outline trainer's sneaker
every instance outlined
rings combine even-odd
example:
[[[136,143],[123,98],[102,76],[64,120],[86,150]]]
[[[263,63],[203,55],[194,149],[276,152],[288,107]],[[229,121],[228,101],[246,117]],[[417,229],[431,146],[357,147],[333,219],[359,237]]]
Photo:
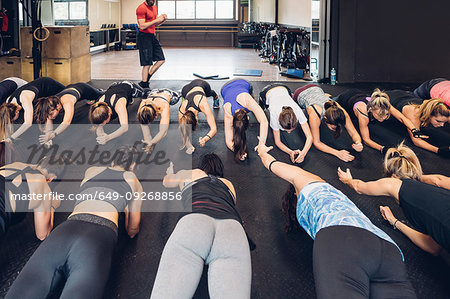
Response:
[[[140,87],[145,88],[149,88],[149,82],[140,81],[138,84]]]
[[[220,107],[220,105],[219,98],[215,98],[213,101],[213,108],[215,109],[219,109]]]

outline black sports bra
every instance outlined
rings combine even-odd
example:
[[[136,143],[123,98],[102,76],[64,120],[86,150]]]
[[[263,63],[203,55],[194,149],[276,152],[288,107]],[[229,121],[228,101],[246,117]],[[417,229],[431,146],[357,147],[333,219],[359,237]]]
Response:
[[[169,103],[170,105],[170,103],[165,97],[157,95],[152,95],[148,97],[148,99],[152,99],[153,102],[153,99],[158,98],[163,100]]]
[[[200,104],[204,97],[205,99],[205,93],[202,91],[193,91],[186,96],[185,101],[187,101],[187,104],[184,110],[185,110],[184,114],[181,110],[182,105],[180,105],[179,112],[183,114],[184,115],[187,110],[188,112],[189,108],[194,108],[196,111],[201,112],[200,105]],[[202,95],[202,97],[198,103],[198,105],[195,104],[194,99],[196,95]]]
[[[23,195],[29,196],[30,192],[27,180],[25,174],[43,174],[39,170],[33,169],[29,166],[28,166],[21,170],[13,168],[1,168],[4,170],[15,171],[15,172],[5,177],[5,182],[9,184],[7,184],[8,190],[4,189],[6,194],[5,199],[8,200],[9,198],[9,192],[5,191],[10,191],[11,193],[21,197]],[[24,212],[28,210],[29,202],[28,200],[16,200],[16,212]],[[21,176],[22,181],[19,186],[14,185],[12,182],[17,176]]]
[[[80,193],[92,193],[94,192],[100,194],[101,191],[106,195],[103,200],[114,206],[118,212],[123,212],[127,204],[127,199],[133,192],[130,186],[125,180],[123,176],[124,171],[115,170],[108,168],[106,169],[82,184],[80,189]],[[108,195],[109,192],[116,193],[114,194]],[[100,197],[96,200],[102,200]],[[76,204],[82,203],[81,201]]]

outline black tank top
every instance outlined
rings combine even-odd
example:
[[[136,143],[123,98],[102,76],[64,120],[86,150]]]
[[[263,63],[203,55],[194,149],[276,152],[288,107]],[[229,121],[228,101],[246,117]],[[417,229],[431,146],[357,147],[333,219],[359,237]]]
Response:
[[[184,101],[188,101],[184,110],[186,112],[181,112],[181,108],[183,104],[180,105],[179,111],[183,114],[184,114],[190,109],[188,108],[192,108],[199,112],[201,112],[200,105],[201,101],[205,98],[205,93],[201,91],[193,91],[186,97]],[[202,98],[199,100],[198,105],[195,104],[194,99],[196,95],[202,95]]]
[[[208,82],[205,81],[201,79],[196,79],[192,81],[184,86],[183,87],[181,93],[182,97],[185,98],[186,98],[187,94],[194,88],[197,87],[201,87],[206,93],[206,90],[210,90],[211,88]]]
[[[130,84],[124,83],[119,83],[109,87],[106,91],[104,95],[105,96],[104,101],[109,106],[111,107],[112,111],[113,114],[111,118],[115,118],[118,116],[115,110],[115,107],[118,101],[122,97],[126,99],[126,105],[128,108],[128,105],[132,103],[132,88]],[[115,95],[114,103],[112,104],[111,105],[111,100],[114,95]]]
[[[336,100],[347,112],[351,117],[355,118],[355,114],[353,110],[354,105],[359,101],[368,102],[366,98],[367,94],[357,89],[349,89],[337,97]]]
[[[239,222],[244,227],[240,216],[235,206],[234,196],[225,183],[215,176],[211,175],[197,180],[186,185],[182,191],[182,196],[183,202],[187,203],[191,202],[190,199],[192,199],[192,213],[198,213],[206,215],[216,219],[233,219]],[[250,250],[255,250],[256,245],[245,231],[249,244]]]
[[[448,250],[450,250],[450,190],[449,190],[432,185],[409,179],[402,179],[402,184],[399,193],[399,203],[406,217],[411,224],[418,231],[431,236],[437,243]]]
[[[26,216],[29,204],[29,200],[15,200],[16,205],[15,210],[17,212],[12,212],[12,209],[9,196],[10,192],[15,195],[22,197],[21,195],[26,195],[30,194],[29,188],[25,174],[43,174],[38,170],[33,169],[28,166],[22,170],[11,168],[1,168],[4,170],[15,171],[15,172],[6,177],[0,176],[1,185],[0,190],[0,232],[2,229],[4,233],[9,226],[13,225],[22,221]],[[12,182],[17,176],[21,176],[22,181],[20,185],[16,187]],[[8,188],[6,191],[6,185]]]
[[[97,101],[102,94],[103,93],[99,90],[86,83],[74,83],[76,84],[71,84],[67,86],[64,90],[56,95],[60,98],[64,95],[69,94],[73,95],[76,99],[77,101],[82,100]]]
[[[182,193],[182,198],[184,202],[190,202],[189,198],[192,198],[192,213],[198,213],[206,215],[216,219],[233,219],[242,224],[241,218],[235,206],[233,195],[226,185],[216,176],[208,175],[210,176],[202,178],[190,183],[183,188]]]
[[[109,168],[107,168],[95,176],[84,183],[80,188],[80,193],[95,193],[96,191],[105,193],[104,195],[109,192],[114,192],[118,194],[112,194],[108,199],[105,195],[105,201],[111,204],[115,207],[118,212],[123,212],[127,204],[127,199],[133,191],[130,186],[125,180],[123,176],[125,171],[114,170]],[[78,205],[81,201],[77,203]]]
[[[420,105],[423,101],[423,100],[415,96],[412,92],[408,91],[400,90],[391,90],[385,92],[389,95],[389,100],[392,106],[401,112],[404,107],[404,106],[412,104],[413,105]]]
[[[0,82],[0,104],[4,103],[9,96],[17,89],[17,84],[15,81],[11,80],[4,80]]]
[[[7,102],[9,103],[13,102],[14,97],[19,105],[20,103],[20,95],[22,91],[27,90],[33,91],[36,95],[35,100],[41,97],[46,97],[54,95],[64,90],[65,87],[59,82],[51,78],[47,77],[41,77],[25,85],[18,89],[8,98]]]

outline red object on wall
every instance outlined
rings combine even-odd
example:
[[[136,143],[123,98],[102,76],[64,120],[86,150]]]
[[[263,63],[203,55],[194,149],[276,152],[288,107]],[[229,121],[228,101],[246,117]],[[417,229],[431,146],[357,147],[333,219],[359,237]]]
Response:
[[[1,31],[6,32],[8,29],[8,18],[6,14],[2,11],[0,11],[1,28]]]

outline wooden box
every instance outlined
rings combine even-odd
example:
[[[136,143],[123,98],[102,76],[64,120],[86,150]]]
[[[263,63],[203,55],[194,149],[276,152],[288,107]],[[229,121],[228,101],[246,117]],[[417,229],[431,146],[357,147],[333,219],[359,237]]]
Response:
[[[23,58],[22,56],[21,61],[21,78],[28,82],[30,82],[34,80],[33,59],[31,58]],[[41,76],[47,76],[46,66],[46,62],[43,58],[42,63]]]
[[[25,58],[29,58],[32,57],[32,50],[33,40],[32,31],[31,27],[21,27],[20,30],[20,44],[21,56]]]
[[[0,57],[0,81],[6,78],[11,77],[21,77],[21,67],[20,58],[18,57]]]
[[[21,57],[26,58],[32,58],[33,37],[32,28],[28,26],[26,27],[21,27],[20,30],[20,43]],[[46,42],[43,42],[41,47],[42,51],[42,57],[45,57],[45,54]]]
[[[59,59],[63,58],[64,59],[79,57],[90,53],[90,35],[88,26],[69,26],[65,27],[47,27],[50,32],[50,36],[45,42],[45,49],[46,47],[45,56],[46,58]]]
[[[52,78],[60,82],[65,85],[81,82],[89,82],[91,79],[91,57],[89,53],[88,54],[78,57],[66,59],[58,59],[46,58],[46,66],[47,76]]]

